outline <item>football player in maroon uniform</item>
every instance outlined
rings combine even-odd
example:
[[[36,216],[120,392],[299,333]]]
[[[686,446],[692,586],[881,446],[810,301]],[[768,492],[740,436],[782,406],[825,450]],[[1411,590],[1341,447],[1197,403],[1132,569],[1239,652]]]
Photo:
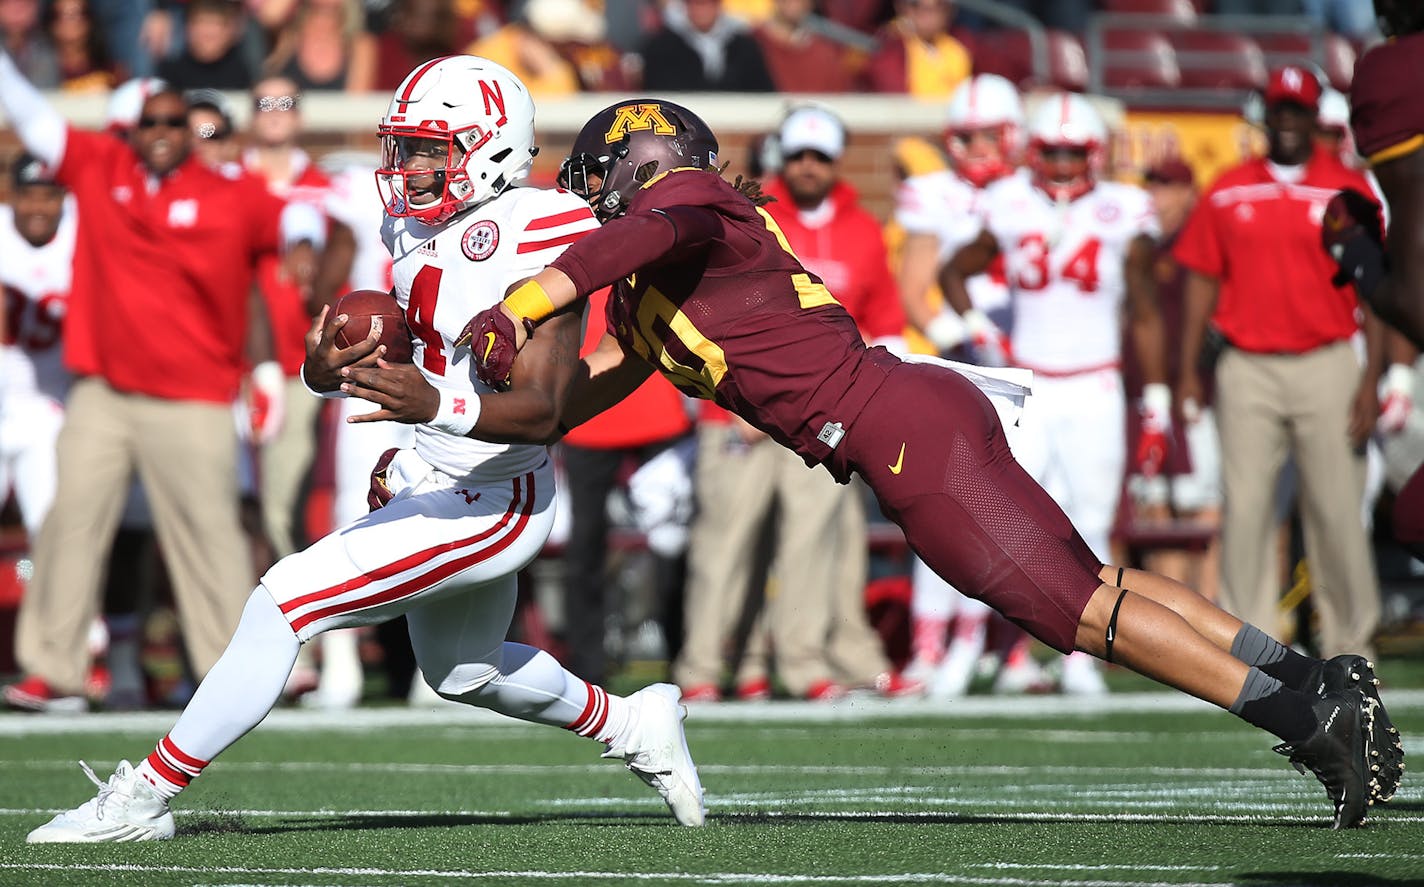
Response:
[[[1322,233],[1326,247],[1340,265],[1339,282],[1354,280],[1359,294],[1382,319],[1406,335],[1417,348],[1424,349],[1424,104],[1417,99],[1424,86],[1424,5],[1406,0],[1374,0],[1378,20],[1390,39],[1367,52],[1358,62],[1351,88],[1351,124],[1359,151],[1367,158],[1392,214],[1387,237],[1380,232],[1377,205],[1367,196],[1351,191],[1341,191],[1328,203]],[[1392,524],[1396,537],[1418,556],[1424,556],[1424,471],[1421,467],[1400,490],[1395,501]]]
[[[1209,701],[1282,738],[1277,750],[1317,775],[1335,804],[1335,828],[1359,826],[1373,801],[1391,797],[1399,781],[1403,751],[1378,699],[1371,668],[1362,657],[1344,656],[1325,662],[1299,655],[1166,577],[1098,562],[1051,497],[1024,472],[1009,452],[996,408],[973,381],[942,362],[903,362],[882,348],[866,348],[851,318],[819,280],[801,266],[768,214],[757,205],[757,191],[727,183],[716,171],[717,138],[693,112],[667,101],[633,100],[606,108],[585,125],[561,171],[561,184],[587,197],[604,224],[467,326],[477,375],[495,391],[530,369],[515,357],[529,335],[568,336],[565,322],[534,332],[541,320],[580,309],[587,294],[611,284],[607,337],[588,359],[568,362],[574,378],[564,402],[540,423],[522,422],[503,394],[482,395],[472,437],[546,442],[626,395],[656,368],[688,394],[714,400],[845,483],[856,472],[874,489],[883,512],[902,527],[914,551],[948,582],[979,598],[1060,652],[1081,649]],[[428,420],[405,390],[409,373],[399,366],[347,369],[344,390],[382,406],[371,419]],[[576,339],[555,350],[576,354]]]

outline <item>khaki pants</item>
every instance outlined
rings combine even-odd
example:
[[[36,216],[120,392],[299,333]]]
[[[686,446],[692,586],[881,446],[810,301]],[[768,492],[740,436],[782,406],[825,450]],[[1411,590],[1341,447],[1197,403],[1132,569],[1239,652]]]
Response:
[[[285,415],[283,424],[277,436],[260,450],[260,473],[259,488],[264,524],[279,559],[297,550],[296,520],[298,499],[311,468],[316,446],[316,419],[324,401],[309,392],[299,376],[286,379],[284,394]]]
[[[1235,616],[1276,635],[1278,591],[1263,583],[1275,512],[1273,502],[1277,478],[1288,452],[1294,455],[1301,479],[1300,503],[1321,631],[1321,654],[1328,657],[1348,652],[1372,655],[1372,640],[1380,615],[1379,593],[1372,555],[1359,510],[1363,491],[1363,455],[1353,451],[1347,434],[1349,409],[1360,379],[1361,367],[1349,343],[1341,342],[1299,355],[1260,355],[1228,348],[1218,364],[1216,412],[1223,454],[1222,605]]]
[[[777,672],[789,692],[802,696],[816,681],[832,679],[827,647],[839,587],[840,550],[848,545],[864,545],[864,536],[849,541],[841,537],[844,498],[849,492],[819,468],[812,474],[799,457],[769,439],[742,447],[734,426],[705,426],[700,432],[696,485],[700,509],[691,529],[686,597],[686,640],[673,674],[685,686],[721,681],[724,643],[740,619],[750,588],[755,549],[768,517],[775,508],[778,520],[773,524],[775,577],[766,606],[767,631],[774,653]],[[753,638],[738,680],[747,680],[765,673],[765,653]]]
[[[22,602],[17,629],[17,656],[24,671],[66,694],[82,693],[89,663],[87,639],[90,624],[98,612],[103,571],[133,474],[136,469],[151,506],[158,538],[173,581],[185,644],[198,677],[206,673],[224,650],[255,581],[247,541],[239,526],[235,434],[229,405],[174,401],[116,392],[96,377],[77,380],[68,399],[66,420],[58,442],[58,491],[34,547],[35,575]]]

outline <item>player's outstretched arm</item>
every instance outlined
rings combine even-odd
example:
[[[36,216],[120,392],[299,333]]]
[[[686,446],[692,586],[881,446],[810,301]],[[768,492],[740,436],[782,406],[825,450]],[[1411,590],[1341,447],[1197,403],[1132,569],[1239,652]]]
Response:
[[[63,118],[17,68],[7,52],[0,47],[0,105],[10,125],[16,132],[27,151],[51,168],[58,168],[63,157],[67,140],[67,124]]]
[[[621,401],[639,387],[653,372],[653,366],[646,361],[628,354],[612,334],[605,334],[594,351],[584,359],[563,403],[560,422],[562,433],[590,419]]]
[[[924,328],[925,336],[941,354],[970,341],[977,343],[1002,340],[1003,335],[986,315],[973,307],[967,288],[968,279],[987,270],[999,251],[997,240],[988,230],[983,230],[976,238],[963,246],[939,269],[938,280],[948,306],[928,321]]]

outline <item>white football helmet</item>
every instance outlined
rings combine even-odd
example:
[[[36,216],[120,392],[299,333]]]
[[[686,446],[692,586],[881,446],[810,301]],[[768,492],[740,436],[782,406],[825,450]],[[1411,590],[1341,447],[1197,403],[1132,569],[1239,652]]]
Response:
[[[1008,79],[994,74],[979,74],[962,83],[951,96],[944,136],[945,146],[955,171],[979,189],[1014,170],[1022,150],[1023,109],[1018,91]],[[975,141],[975,134],[990,134],[990,139]]]
[[[1101,116],[1089,101],[1080,94],[1064,92],[1045,97],[1028,120],[1028,163],[1032,171],[1035,185],[1056,200],[1073,200],[1092,190],[1102,169],[1108,138],[1106,126]],[[1069,149],[1070,157],[1059,155],[1058,149]],[[1080,151],[1081,158],[1070,156]]]
[[[526,174],[537,150],[534,146],[534,106],[526,86],[509,69],[476,55],[445,56],[422,64],[409,74],[396,91],[378,129],[382,147],[382,164],[375,177],[389,215],[414,217],[428,224],[443,222],[454,214],[492,199]],[[444,160],[444,167],[433,169],[434,183],[427,187],[411,188],[411,179],[433,175],[430,167],[406,169],[407,161],[417,155]]]

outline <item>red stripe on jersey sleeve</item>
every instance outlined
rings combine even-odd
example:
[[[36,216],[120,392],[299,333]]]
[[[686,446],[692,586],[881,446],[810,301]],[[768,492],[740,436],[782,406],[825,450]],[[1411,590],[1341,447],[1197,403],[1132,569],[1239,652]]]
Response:
[[[517,249],[517,254],[523,254],[565,245],[573,243],[592,233],[593,229],[578,231],[541,241],[535,241],[520,243]]]
[[[579,221],[593,220],[592,210],[585,208],[580,208],[553,215],[534,219],[524,229],[528,231],[558,227],[558,226]]]

